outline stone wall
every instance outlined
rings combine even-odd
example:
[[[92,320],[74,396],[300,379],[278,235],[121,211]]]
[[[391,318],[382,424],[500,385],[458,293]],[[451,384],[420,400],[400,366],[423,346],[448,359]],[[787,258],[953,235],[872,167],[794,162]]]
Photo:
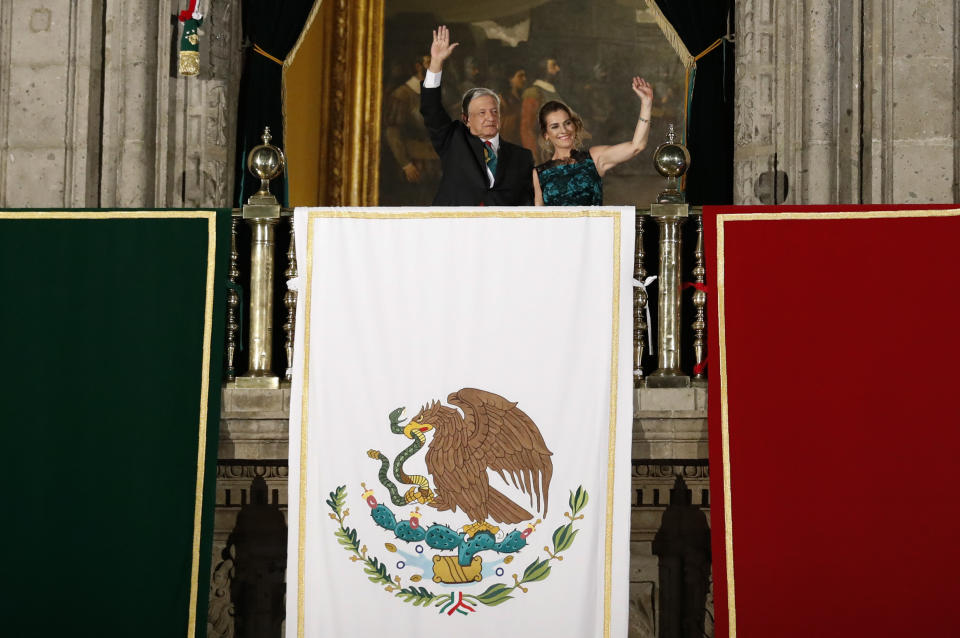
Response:
[[[777,201],[793,204],[946,203],[960,201],[960,117],[958,113],[960,102],[960,0],[855,0],[849,3],[826,0],[747,0],[737,3],[737,33],[735,202],[743,204],[772,203],[777,183]],[[790,186],[784,199],[782,181],[771,179],[775,169],[784,173]]]
[[[707,388],[689,388],[642,388],[635,391],[634,409],[632,467],[629,638],[644,638],[665,635],[690,635],[668,630],[676,627],[677,620],[684,615],[683,606],[672,591],[664,601],[662,580],[664,565],[661,554],[665,538],[673,535],[673,531],[663,529],[664,515],[668,507],[689,509],[708,526],[710,511],[707,430]],[[712,597],[708,593],[700,610],[706,617],[703,636],[713,636]],[[690,493],[690,504],[673,503],[678,476]],[[679,559],[683,552],[678,541],[666,549],[673,559]],[[698,565],[709,570],[710,562]]]
[[[0,207],[181,207],[231,205],[236,98],[240,72],[240,0],[217,1],[205,18],[200,77],[182,78],[174,73],[179,31],[175,18],[183,3],[172,0],[147,5],[133,0],[92,0],[85,2],[16,1],[0,3]],[[855,0],[847,4],[826,0],[745,0],[737,3],[735,202],[749,204],[777,201],[788,203],[915,203],[960,201],[960,0]],[[782,181],[771,178],[777,170],[789,181],[785,198]]]
[[[102,55],[94,50],[101,39],[102,21],[97,15],[98,3],[58,3],[55,7],[40,1],[0,2],[0,206],[94,206],[97,179],[99,159],[95,146],[90,144],[90,128],[98,130]]]
[[[285,385],[278,390],[242,389],[229,385],[223,389],[218,456],[208,632],[209,638],[232,638],[241,636],[282,637],[284,582],[286,563],[286,537],[288,449],[289,386]]]
[[[175,18],[183,3],[176,0],[147,3],[131,0],[94,0],[82,2],[18,0],[0,3],[0,207],[206,207],[231,205],[236,121],[235,105],[240,73],[240,0],[217,1],[205,17],[200,76],[180,78],[176,72],[179,24]]]

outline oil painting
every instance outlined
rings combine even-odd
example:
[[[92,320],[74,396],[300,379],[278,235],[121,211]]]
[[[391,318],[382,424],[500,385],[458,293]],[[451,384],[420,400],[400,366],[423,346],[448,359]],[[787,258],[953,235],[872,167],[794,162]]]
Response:
[[[431,145],[419,111],[419,90],[429,58],[432,29],[444,23],[459,46],[443,67],[443,102],[451,117],[459,118],[461,97],[469,88],[481,86],[495,90],[500,97],[501,137],[532,150],[536,164],[547,159],[537,144],[540,134],[536,113],[546,100],[560,99],[580,115],[585,125],[584,148],[631,140],[641,105],[631,87],[631,78],[640,75],[653,85],[654,105],[649,142],[639,156],[618,166],[604,176],[604,204],[648,206],[665,184],[652,165],[653,150],[666,139],[668,125],[673,124],[678,132],[683,128],[684,68],[657,25],[644,0],[493,0],[481,3],[434,0],[393,0],[387,3],[384,37],[383,100],[379,202],[385,206],[425,206],[431,203],[440,179],[440,163]]]

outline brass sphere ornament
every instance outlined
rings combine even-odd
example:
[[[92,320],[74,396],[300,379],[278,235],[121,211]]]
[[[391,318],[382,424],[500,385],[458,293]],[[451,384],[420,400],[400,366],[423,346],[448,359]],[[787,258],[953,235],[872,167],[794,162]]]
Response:
[[[691,162],[689,151],[683,144],[677,142],[673,124],[668,124],[667,140],[658,146],[653,155],[654,165],[658,173],[667,179],[667,186],[657,197],[657,203],[685,203],[685,194],[678,188],[679,180],[687,171]]]
[[[258,197],[270,196],[269,187],[270,180],[281,174],[285,169],[285,157],[281,149],[270,144],[271,136],[269,127],[265,127],[262,138],[263,143],[253,148],[247,156],[247,168],[250,173],[261,180],[260,190],[254,195]]]

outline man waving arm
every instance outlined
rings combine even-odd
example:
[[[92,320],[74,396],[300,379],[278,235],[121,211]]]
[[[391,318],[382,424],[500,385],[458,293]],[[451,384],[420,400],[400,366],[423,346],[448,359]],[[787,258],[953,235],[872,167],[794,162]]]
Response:
[[[443,63],[460,43],[450,43],[449,29],[441,24],[433,33],[433,39],[430,52],[430,63],[426,72],[421,92],[421,101],[420,110],[434,147],[438,154],[442,154],[447,144],[451,130],[452,120],[442,105],[440,85]]]

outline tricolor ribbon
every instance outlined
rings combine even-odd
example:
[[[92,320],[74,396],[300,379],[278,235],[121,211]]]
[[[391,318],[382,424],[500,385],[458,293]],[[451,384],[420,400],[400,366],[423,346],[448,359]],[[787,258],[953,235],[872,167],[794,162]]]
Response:
[[[200,0],[190,0],[189,7],[188,9],[180,12],[178,18],[180,22],[185,22],[191,18],[199,20],[202,19],[203,15],[202,9],[200,6]]]
[[[196,11],[198,0],[190,0],[189,8],[186,10],[180,12],[179,17],[179,22],[184,22],[191,18]]]

